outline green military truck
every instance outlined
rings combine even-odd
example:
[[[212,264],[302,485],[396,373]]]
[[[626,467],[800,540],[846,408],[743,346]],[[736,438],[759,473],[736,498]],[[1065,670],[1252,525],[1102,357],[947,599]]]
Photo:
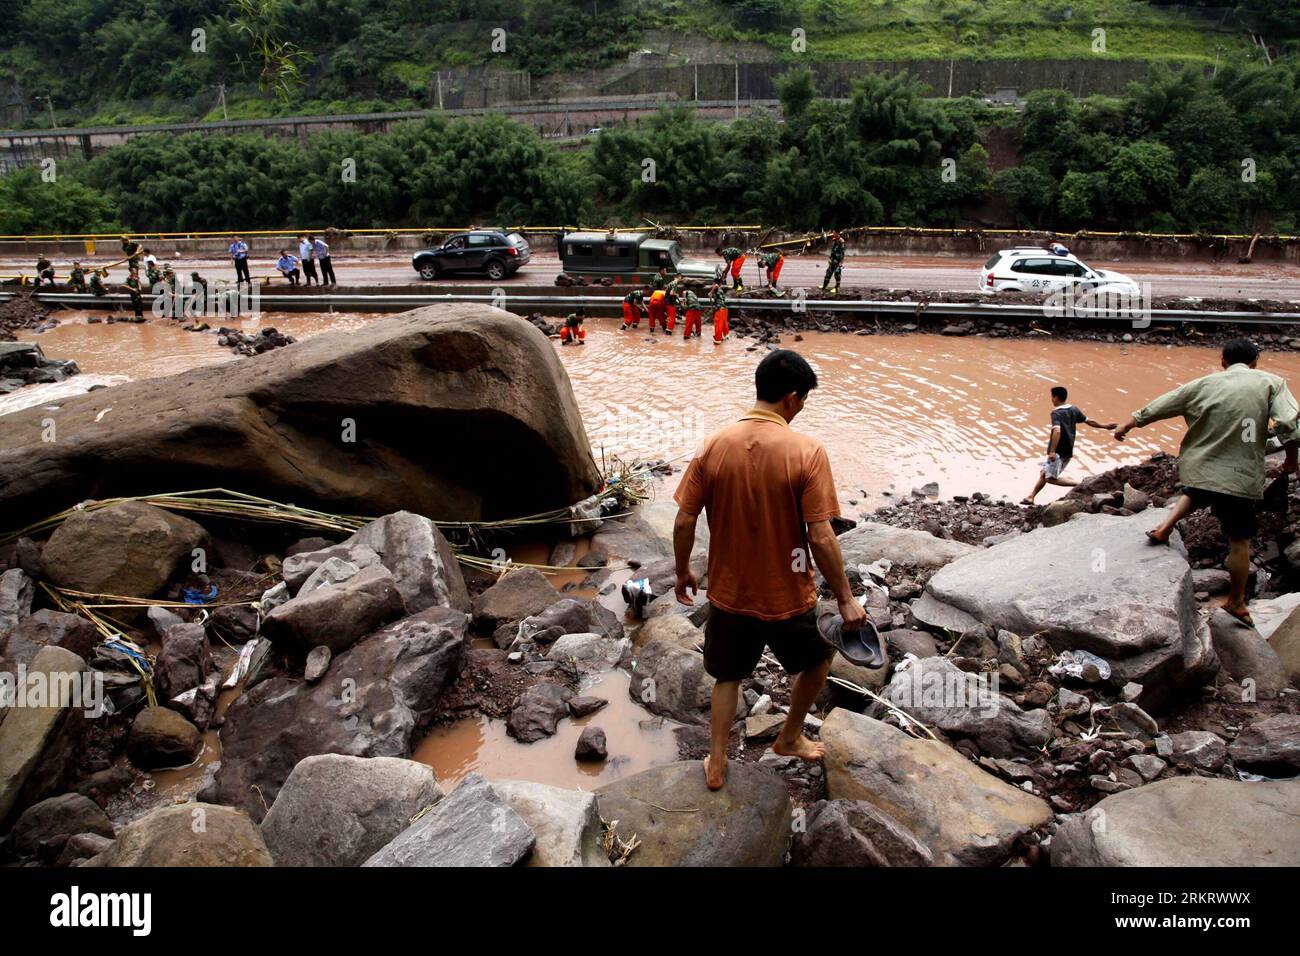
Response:
[[[651,233],[620,233],[574,232],[563,235],[560,244],[560,254],[564,273],[570,277],[590,282],[609,277],[616,284],[645,284],[664,267],[670,276],[676,275],[706,283],[714,281],[716,264],[708,261],[684,258],[679,243],[675,240],[655,238]]]

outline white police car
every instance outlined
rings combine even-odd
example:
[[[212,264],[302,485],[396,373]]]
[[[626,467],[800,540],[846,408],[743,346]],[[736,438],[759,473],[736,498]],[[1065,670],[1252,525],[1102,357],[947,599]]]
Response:
[[[1090,268],[1068,251],[1033,247],[1000,250],[993,254],[979,272],[977,291],[987,294],[1003,292],[1050,292],[1066,288],[1124,296],[1141,295],[1141,288],[1132,278],[1117,272]]]

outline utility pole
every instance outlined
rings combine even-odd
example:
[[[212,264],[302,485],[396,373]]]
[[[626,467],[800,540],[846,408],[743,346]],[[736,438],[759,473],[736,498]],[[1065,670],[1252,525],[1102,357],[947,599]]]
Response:
[[[220,83],[219,94],[219,101],[222,109],[223,119],[228,121],[228,113],[226,101],[224,80]]]
[[[52,105],[52,100],[51,96],[47,95],[43,97],[46,99],[50,117],[51,129],[57,129],[57,125]]]
[[[739,112],[739,58],[737,53],[735,60],[734,112],[734,118],[738,120]]]
[[[695,101],[698,102],[699,98],[698,93],[698,62],[693,65],[694,72],[693,87],[693,96]]]

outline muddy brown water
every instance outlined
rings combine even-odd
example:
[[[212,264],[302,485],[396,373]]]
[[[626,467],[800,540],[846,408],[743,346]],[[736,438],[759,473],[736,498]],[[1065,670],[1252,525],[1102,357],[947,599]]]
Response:
[[[846,515],[857,515],[882,502],[887,492],[906,495],[915,486],[938,480],[943,498],[977,491],[1017,498],[1027,492],[1046,446],[1050,386],[1067,385],[1073,401],[1096,420],[1121,422],[1152,396],[1219,367],[1216,349],[1028,339],[947,338],[931,335],[861,337],[838,333],[805,333],[801,343],[786,335],[782,344],[797,349],[814,364],[821,381],[795,425],[826,444]],[[682,467],[703,438],[747,410],[753,397],[753,371],[766,350],[738,338],[722,344],[619,331],[614,320],[593,319],[585,347],[557,347],[567,370],[596,456],[667,458]],[[587,790],[677,757],[672,725],[658,721],[628,698],[626,673],[599,674],[582,692],[608,698],[610,705],[582,721],[563,720],[555,737],[525,746],[506,736],[504,721],[473,717],[436,730],[420,743],[414,758],[428,763],[448,785],[475,769],[492,778],[515,778]],[[57,404],[60,395],[92,384],[149,378],[238,359],[216,345],[212,334],[188,333],[164,322],[87,324],[84,315],[63,313],[61,326],[35,337],[49,358],[76,358],[85,375],[57,385],[30,387],[0,399],[0,414],[31,404]],[[1176,451],[1182,424],[1163,423],[1133,434],[1125,445],[1081,425],[1071,476],[1079,478],[1162,451]],[[378,317],[364,314],[266,315],[261,321],[299,338],[358,327]],[[197,766],[154,776],[159,796],[179,798],[219,755],[219,742],[211,732]],[[593,767],[572,759],[577,736],[586,722],[605,729],[611,760]],[[1300,354],[1265,355],[1263,367],[1300,381]],[[515,561],[546,563],[545,546],[520,544],[514,551]],[[553,574],[556,589],[581,580],[582,572]],[[680,479],[680,472],[660,483],[658,495],[667,497]],[[617,591],[600,600],[621,611]],[[1060,496],[1051,488],[1039,501]]]
[[[847,515],[880,503],[884,491],[906,494],[915,486],[938,480],[942,497],[979,491],[1018,498],[1026,492],[1046,445],[1051,385],[1067,385],[1073,402],[1097,420],[1122,422],[1133,410],[1174,385],[1218,368],[1215,349],[1028,339],[947,338],[933,335],[859,336],[837,333],[806,333],[800,343],[785,335],[782,345],[799,350],[815,365],[821,384],[794,425],[825,443]],[[708,337],[691,341],[619,330],[615,320],[593,319],[585,346],[560,348],[596,456],[667,458],[682,467],[702,438],[744,412],[753,398],[753,370],[765,351],[737,338],[716,347]],[[39,341],[49,358],[76,358],[87,378],[57,385],[30,387],[0,399],[0,414],[91,383],[147,378],[238,359],[216,345],[211,334],[187,333],[165,322],[85,325],[84,315],[65,313],[61,326],[38,336],[26,333],[20,337]],[[1183,427],[1170,421],[1133,433],[1125,445],[1082,425],[1069,475],[1079,478],[1162,451],[1176,451]],[[298,337],[356,328],[378,317],[366,314],[267,315],[261,321]],[[1293,379],[1300,379],[1300,354],[1265,355],[1263,366]],[[679,475],[660,490],[670,494]],[[1050,488],[1040,501],[1060,495]]]

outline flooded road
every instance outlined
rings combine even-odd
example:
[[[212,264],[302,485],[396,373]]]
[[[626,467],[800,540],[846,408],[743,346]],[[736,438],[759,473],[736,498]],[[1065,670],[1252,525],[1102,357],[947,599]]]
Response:
[[[886,491],[907,495],[914,486],[938,480],[942,498],[978,491],[1019,500],[1031,485],[1047,441],[1051,385],[1066,385],[1072,402],[1097,421],[1121,422],[1150,399],[1179,383],[1218,369],[1217,349],[1057,341],[1046,337],[1020,340],[942,337],[935,335],[865,336],[837,333],[805,333],[801,343],[786,335],[781,345],[801,351],[817,369],[821,382],[794,426],[826,444],[843,504],[850,516],[879,503]],[[753,399],[753,371],[765,351],[737,338],[716,347],[709,338],[690,340],[619,331],[614,319],[589,319],[587,346],[557,348],[568,371],[595,455],[670,459],[682,467],[703,437],[747,411]],[[152,377],[238,359],[216,344],[212,334],[188,333],[165,323],[87,325],[76,313],[65,313],[61,326],[35,337],[49,358],[76,358],[86,376]],[[1177,451],[1182,423],[1167,422],[1135,432],[1122,446],[1105,433],[1081,426],[1069,476],[1080,478],[1161,451]],[[261,322],[298,337],[354,328],[377,318],[366,314],[267,315]],[[1265,354],[1260,366],[1284,375],[1300,388],[1300,354]],[[0,412],[43,401],[41,390],[77,384],[75,379],[57,386],[34,386],[0,399]],[[1046,502],[1062,492],[1049,488],[1039,500]],[[679,476],[672,477],[661,493],[670,493]]]
[[[1300,264],[1289,261],[1261,261],[1243,264],[1232,261],[1153,259],[1103,260],[1083,257],[1091,267],[1121,272],[1140,282],[1150,282],[1153,295],[1300,300]],[[842,284],[846,287],[911,289],[915,290],[974,292],[980,269],[988,257],[988,252],[977,256],[880,254],[845,257]],[[406,284],[420,281],[407,252],[385,254],[339,252],[332,260],[340,284]],[[514,276],[505,280],[504,286],[551,285],[563,269],[550,238],[536,240],[532,260]],[[788,251],[781,282],[794,287],[815,288],[821,284],[826,266],[825,255],[796,255]],[[208,279],[235,279],[230,259],[193,257],[154,249],[182,275],[198,270]],[[273,277],[266,291],[276,291],[286,284],[274,267],[275,255],[268,256],[259,248],[250,259],[252,275]],[[0,257],[0,274],[31,273],[34,259]],[[480,275],[451,275],[439,278],[439,283],[492,284]],[[752,255],[742,269],[745,283],[757,283],[760,277]],[[113,251],[97,257],[82,257],[83,264],[110,264],[120,257]],[[687,258],[719,262],[710,249],[686,251]],[[121,265],[111,271],[110,282],[120,282],[126,277]],[[65,275],[71,261],[54,257],[59,275]]]

